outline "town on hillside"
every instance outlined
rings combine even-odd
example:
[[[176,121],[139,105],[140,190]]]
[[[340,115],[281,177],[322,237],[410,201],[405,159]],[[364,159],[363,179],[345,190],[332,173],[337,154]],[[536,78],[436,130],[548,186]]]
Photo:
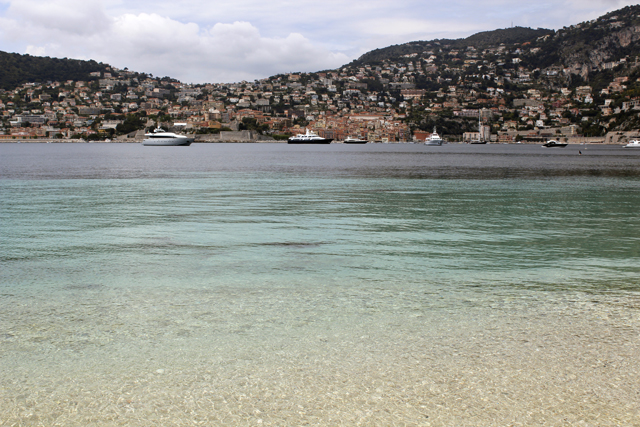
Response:
[[[435,126],[444,140],[463,142],[481,139],[494,143],[537,142],[553,139],[565,142],[620,143],[638,137],[640,126],[640,57],[624,45],[635,45],[640,35],[640,26],[621,22],[617,16],[610,14],[599,19],[555,32],[549,30],[527,42],[502,43],[436,41],[408,44],[395,53],[353,62],[339,69],[313,73],[286,73],[255,81],[224,84],[184,84],[179,81],[107,66],[102,70],[89,73],[84,80],[28,82],[10,90],[0,90],[0,141],[33,140],[50,140],[139,142],[150,129],[161,126],[196,135],[196,142],[237,142],[286,140],[288,136],[312,130],[322,137],[340,140],[351,137],[383,142],[419,142],[427,139]],[[619,38],[620,49],[608,51],[592,50],[590,62],[567,58],[551,59],[550,48],[558,49],[578,34],[596,34],[603,29],[626,31],[631,28],[628,39]]]

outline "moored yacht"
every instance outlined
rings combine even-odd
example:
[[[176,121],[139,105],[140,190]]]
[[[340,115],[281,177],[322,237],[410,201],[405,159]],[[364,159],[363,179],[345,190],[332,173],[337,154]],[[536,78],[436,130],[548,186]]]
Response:
[[[640,148],[640,140],[632,140],[627,144],[623,147],[626,148]]]
[[[557,141],[553,140],[551,140],[542,145],[544,146],[542,147],[565,147],[569,144],[565,143],[561,143]]]
[[[436,131],[436,127],[435,126],[433,132],[425,141],[425,145],[436,146],[441,146],[444,142],[442,138],[438,135]]]
[[[348,144],[365,144],[369,141],[361,139],[359,139],[359,138],[347,137],[343,142],[343,143]]]
[[[146,133],[144,137],[148,137],[143,141],[143,146],[189,146],[194,140],[194,138],[176,134],[172,132],[168,132],[158,126],[152,133]]]
[[[298,134],[295,136],[288,139],[288,144],[330,144],[333,139],[327,138],[323,138],[319,136],[313,132],[306,129],[306,134]]]

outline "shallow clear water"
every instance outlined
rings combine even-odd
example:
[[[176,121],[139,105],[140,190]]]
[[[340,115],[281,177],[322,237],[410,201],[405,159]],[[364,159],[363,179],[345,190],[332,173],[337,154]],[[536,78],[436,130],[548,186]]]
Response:
[[[565,149],[545,149],[538,146],[370,144],[363,146],[291,146],[284,144],[196,144],[189,147],[148,147],[113,144],[0,144],[0,425],[385,425],[628,425],[640,422],[640,310],[640,152],[616,147],[570,146]]]

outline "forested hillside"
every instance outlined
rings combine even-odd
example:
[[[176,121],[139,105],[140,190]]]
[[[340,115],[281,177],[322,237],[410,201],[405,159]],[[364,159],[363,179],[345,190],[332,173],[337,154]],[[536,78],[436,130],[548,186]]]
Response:
[[[90,74],[88,73],[107,70],[108,65],[91,60],[87,61],[63,58],[38,57],[29,55],[23,55],[12,53],[0,52],[0,89],[11,90],[25,83],[34,82],[60,81],[75,80],[88,80]]]

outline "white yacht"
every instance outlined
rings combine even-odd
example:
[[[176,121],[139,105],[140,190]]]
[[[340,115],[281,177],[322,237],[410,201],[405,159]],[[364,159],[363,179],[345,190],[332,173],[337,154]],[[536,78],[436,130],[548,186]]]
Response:
[[[554,147],[558,147],[562,148],[567,146],[569,144],[565,143],[561,143],[555,140],[550,140],[541,146],[549,148]]]
[[[306,134],[298,134],[295,136],[288,139],[288,144],[330,144],[333,139],[325,138],[320,137],[312,131],[306,130]]]
[[[640,148],[640,140],[632,140],[627,144],[623,147],[626,148]]]
[[[194,140],[194,138],[176,134],[172,132],[168,132],[158,126],[152,133],[146,133],[144,137],[148,137],[143,141],[143,146],[189,146]]]
[[[425,143],[425,145],[437,146],[441,146],[444,142],[442,138],[438,135],[436,131],[436,127],[435,126],[433,132],[430,137],[426,138]]]
[[[347,137],[343,142],[343,143],[348,144],[365,144],[369,141],[362,139],[350,137]]]

